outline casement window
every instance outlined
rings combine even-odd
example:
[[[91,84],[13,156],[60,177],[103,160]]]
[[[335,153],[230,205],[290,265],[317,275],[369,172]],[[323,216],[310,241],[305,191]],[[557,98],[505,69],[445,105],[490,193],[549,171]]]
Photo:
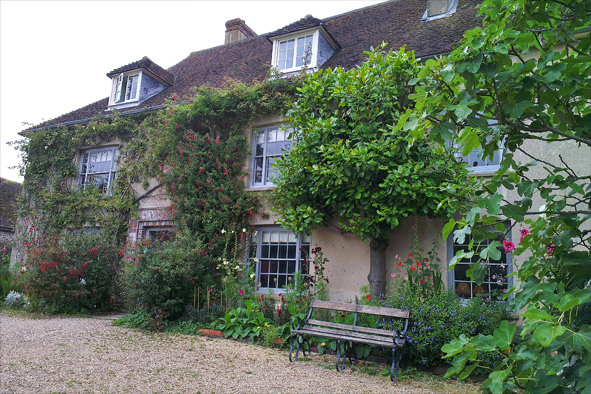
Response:
[[[470,258],[465,258],[457,262],[453,270],[449,272],[448,281],[450,288],[454,290],[457,295],[462,298],[469,299],[479,295],[499,299],[512,283],[512,279],[509,275],[512,271],[512,266],[511,255],[506,254],[503,247],[499,247],[501,254],[501,259],[498,261],[488,260],[484,282],[480,285],[478,285],[468,277],[467,271],[472,263],[479,261],[479,253],[488,246],[495,238],[482,241],[478,248],[474,248],[475,254]],[[448,240],[448,262],[460,251],[467,251],[471,238],[467,235],[463,243],[458,243],[453,240],[453,233]],[[501,240],[503,234],[499,234],[496,240]]]
[[[277,60],[277,68],[280,70],[286,70],[303,67],[305,64],[310,65],[313,49],[314,34],[308,34],[308,35],[286,39],[286,40],[279,41],[278,45]]]
[[[113,78],[112,94],[110,100],[110,105],[128,102],[137,101],[138,99],[138,95],[140,82],[141,72],[136,72],[127,74],[123,73]]]
[[[273,164],[283,153],[291,148],[293,142],[288,138],[293,129],[280,125],[259,128],[254,135],[253,142],[252,167],[251,186],[256,187],[274,186],[273,179],[276,174]]]
[[[494,153],[492,158],[488,157],[483,157],[483,148],[477,148],[465,156],[462,153],[462,145],[457,143],[452,145],[455,151],[454,155],[459,160],[468,164],[468,170],[476,174],[483,174],[495,172],[499,169],[502,158],[504,148],[504,144],[500,143],[497,150]],[[488,122],[489,127],[494,128],[499,126],[493,119]]]
[[[108,191],[112,185],[115,177],[118,151],[118,147],[110,147],[106,148],[83,151],[81,155],[81,160],[79,176],[79,184],[85,188],[89,185],[97,188],[102,192]]]
[[[285,36],[277,37],[273,42],[273,46],[272,65],[282,73],[288,73],[297,72],[305,68],[314,69],[319,67],[331,57],[335,52],[335,44],[328,36],[319,29],[309,30]]]
[[[255,273],[259,292],[279,292],[286,289],[287,285],[296,280],[296,274],[300,273],[304,276],[308,274],[307,258],[310,252],[310,237],[305,235],[296,236],[293,232],[276,227],[271,228],[261,227],[251,235],[250,252],[251,261],[255,262]]]

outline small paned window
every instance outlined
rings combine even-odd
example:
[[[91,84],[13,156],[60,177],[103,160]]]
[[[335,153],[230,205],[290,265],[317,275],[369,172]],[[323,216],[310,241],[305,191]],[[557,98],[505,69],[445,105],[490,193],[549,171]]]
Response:
[[[449,274],[449,285],[460,298],[470,299],[478,295],[499,299],[503,295],[511,284],[511,277],[508,276],[512,271],[510,255],[506,254],[503,247],[498,247],[501,252],[501,257],[499,261],[488,260],[484,282],[480,286],[471,280],[467,273],[470,265],[478,261],[480,252],[488,246],[495,238],[483,241],[478,248],[474,247],[474,257],[461,259]],[[471,242],[471,237],[467,236],[463,243],[458,243],[453,240],[453,235],[450,235],[448,248],[449,252],[448,261],[460,251],[467,251],[469,243]],[[503,234],[499,234],[496,240],[500,240]]]
[[[252,178],[251,185],[255,187],[273,186],[273,179],[276,174],[273,164],[283,153],[291,148],[292,144],[289,136],[292,131],[291,128],[285,128],[279,125],[261,128],[254,134],[252,172]]]
[[[108,147],[110,148],[95,149],[82,152],[81,163],[79,177],[79,184],[86,188],[89,184],[103,192],[108,191],[111,187],[113,183],[116,171],[116,166],[118,151],[118,147]]]
[[[309,65],[312,57],[313,45],[313,34],[281,41],[279,41],[279,46],[277,60],[277,67],[279,70],[283,70],[301,67],[305,65]]]
[[[140,78],[140,73],[135,73],[133,74],[121,74],[117,77],[113,79],[113,86],[111,100],[111,104],[123,103],[130,101],[134,101],[137,99],[138,91],[138,86]]]
[[[255,261],[256,281],[258,285],[258,290],[263,292],[285,290],[288,284],[293,283],[296,279],[296,274],[300,272],[302,276],[306,276],[308,273],[307,259],[310,252],[310,237],[305,235],[297,236],[291,231],[279,228],[260,228],[251,236],[250,253],[251,261]]]

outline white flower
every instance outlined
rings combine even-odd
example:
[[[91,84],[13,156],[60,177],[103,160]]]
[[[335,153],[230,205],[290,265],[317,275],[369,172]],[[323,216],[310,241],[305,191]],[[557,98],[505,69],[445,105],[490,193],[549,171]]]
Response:
[[[225,229],[222,229],[221,232],[223,234],[226,232]]]
[[[226,260],[224,260],[223,263],[224,265],[228,265],[230,263]]]
[[[256,263],[260,262],[259,261],[259,259],[257,258],[253,258],[253,261]]]
[[[243,228],[242,231],[244,233],[246,233],[246,228]]]
[[[240,269],[240,266],[238,265],[236,265],[235,269],[238,270]]]
[[[250,278],[253,279],[255,278],[255,274],[253,272],[251,275],[250,273]]]
[[[21,271],[27,271],[27,267],[23,265],[22,267],[21,265]]]
[[[81,278],[80,281],[81,284],[84,285],[86,284],[86,282],[84,278]]]

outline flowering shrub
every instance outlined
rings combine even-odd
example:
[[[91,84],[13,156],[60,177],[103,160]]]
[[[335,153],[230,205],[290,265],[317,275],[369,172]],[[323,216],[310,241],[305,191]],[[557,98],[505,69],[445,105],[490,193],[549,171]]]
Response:
[[[71,313],[106,310],[110,310],[116,307],[119,300],[119,293],[116,281],[120,259],[117,248],[106,242],[99,236],[91,235],[81,236],[67,235],[69,236],[45,238],[29,245],[28,258],[23,267],[17,282],[21,281],[34,307],[51,312],[64,313]]]
[[[480,334],[490,334],[499,325],[506,315],[504,304],[492,302],[479,298],[475,298],[464,304],[452,291],[432,292],[424,294],[414,292],[412,288],[403,284],[404,279],[394,281],[393,290],[384,298],[373,298],[363,302],[370,305],[385,306],[400,309],[411,310],[407,335],[408,344],[406,362],[417,367],[431,367],[441,364],[443,355],[442,346],[463,334],[467,336],[474,336]],[[393,323],[384,318],[377,325],[390,329],[401,328],[399,320]]]
[[[436,247],[435,243],[432,249],[425,254],[422,248],[418,247],[418,241],[416,241],[412,252],[408,254],[407,258],[404,262],[398,255],[395,256],[394,267],[394,272],[390,275],[394,279],[399,279],[408,289],[412,293],[417,293],[424,296],[441,293],[444,289],[442,279],[440,265],[440,260],[435,253]]]

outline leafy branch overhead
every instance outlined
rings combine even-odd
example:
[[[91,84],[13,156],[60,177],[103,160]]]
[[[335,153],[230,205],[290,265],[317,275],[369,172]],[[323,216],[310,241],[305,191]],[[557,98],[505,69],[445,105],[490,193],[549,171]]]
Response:
[[[462,145],[465,153],[475,148],[483,148],[483,157],[492,157],[493,152],[502,146],[504,151],[500,169],[485,182],[473,208],[458,222],[450,221],[445,228],[446,235],[455,229],[454,238],[460,240],[471,234],[475,250],[492,226],[508,233],[516,225],[522,236],[513,254],[519,263],[511,303],[512,309],[523,312],[524,324],[518,332],[520,340],[514,340],[515,327],[503,324],[492,336],[462,337],[443,348],[455,365],[447,373],[465,378],[479,365],[492,369],[484,384],[485,390],[495,393],[523,391],[532,392],[581,393],[590,391],[591,337],[591,125],[591,40],[590,34],[591,6],[590,0],[576,1],[512,1],[488,0],[481,5],[485,25],[465,33],[464,39],[448,58],[427,60],[416,81],[415,108],[404,114],[397,129],[409,131],[419,143],[426,134],[441,143],[451,140]],[[488,261],[495,251],[487,247],[471,270],[476,282],[482,282]],[[492,368],[481,360],[482,352],[497,353],[499,360]],[[505,239],[505,250],[514,249],[513,243]],[[508,219],[512,222],[507,231],[502,223]]]

